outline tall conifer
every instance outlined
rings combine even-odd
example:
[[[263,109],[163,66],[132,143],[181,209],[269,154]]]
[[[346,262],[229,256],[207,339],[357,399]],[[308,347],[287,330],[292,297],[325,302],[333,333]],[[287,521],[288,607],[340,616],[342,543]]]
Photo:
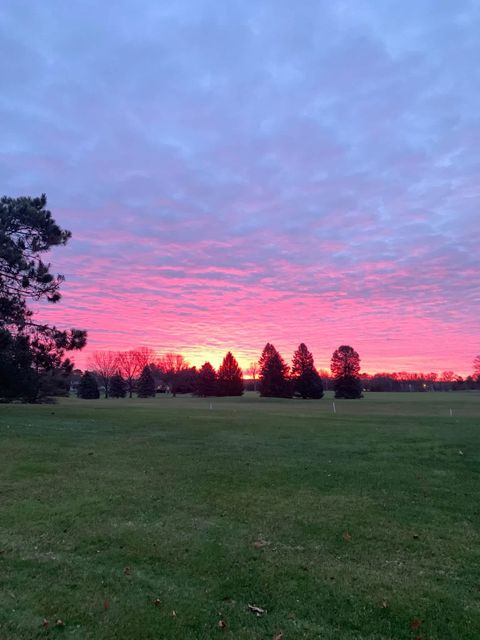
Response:
[[[138,381],[137,392],[138,397],[143,398],[154,397],[156,392],[156,387],[154,378],[151,371],[150,366],[146,365],[143,369]]]
[[[314,360],[312,354],[304,343],[301,343],[294,354],[292,366],[291,377],[295,393],[299,395],[303,398],[313,398],[318,399],[323,397],[323,386],[322,381],[314,365]]]
[[[243,395],[244,391],[243,375],[238,363],[230,351],[228,352],[224,358],[222,363],[218,370],[217,381],[217,395],[222,396],[239,396]]]
[[[264,397],[292,397],[292,392],[291,385],[288,376],[289,369],[282,357],[276,349],[271,343],[267,343],[263,351],[259,362],[260,372],[260,395]]]

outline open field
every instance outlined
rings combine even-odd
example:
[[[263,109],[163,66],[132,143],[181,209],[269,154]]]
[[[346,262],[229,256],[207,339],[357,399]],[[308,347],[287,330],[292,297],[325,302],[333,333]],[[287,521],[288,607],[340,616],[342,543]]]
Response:
[[[320,401],[262,400],[251,394],[239,399],[206,400],[190,398],[98,401],[63,400],[56,406],[0,406],[0,639],[68,638],[114,640],[233,638],[270,639],[282,631],[284,640],[297,638],[355,640],[479,640],[480,631],[480,392],[412,394],[372,394],[360,401],[336,401],[337,414],[333,416],[331,396]],[[267,610],[259,617],[247,610],[248,603]]]

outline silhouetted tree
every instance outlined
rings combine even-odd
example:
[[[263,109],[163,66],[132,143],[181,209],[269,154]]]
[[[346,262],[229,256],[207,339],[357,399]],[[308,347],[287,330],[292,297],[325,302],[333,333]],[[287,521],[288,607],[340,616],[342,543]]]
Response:
[[[94,351],[89,358],[89,366],[103,386],[105,398],[109,398],[110,384],[111,379],[118,370],[119,363],[118,358],[118,353],[113,351]]]
[[[124,379],[118,371],[110,380],[110,396],[113,398],[125,398],[127,391],[126,383]]]
[[[288,373],[289,369],[280,354],[272,344],[266,343],[259,362],[260,376],[260,395],[263,397],[282,397],[280,398],[292,397],[292,390],[290,382],[288,379]]]
[[[304,343],[301,343],[294,354],[291,373],[291,379],[293,383],[293,391],[304,399],[310,398],[319,399],[324,396],[322,380],[314,365],[314,361],[313,356]]]
[[[96,379],[89,371],[85,371],[85,372],[81,378],[78,386],[77,393],[78,397],[84,399],[98,399],[100,395]]]
[[[13,335],[8,331],[4,329],[0,329],[0,398],[4,401],[10,401],[14,399],[19,399],[27,402],[35,400],[37,393],[38,380],[33,365],[33,356],[30,347],[29,341],[27,336],[19,335]]]
[[[361,380],[359,375],[360,369],[360,359],[358,353],[350,346],[346,345],[342,345],[333,353],[331,361],[331,369],[334,379],[335,398],[339,398],[354,399],[363,397]]]
[[[32,312],[27,305],[28,300],[46,300],[54,304],[61,299],[59,288],[65,277],[50,273],[50,265],[43,262],[42,257],[51,247],[65,245],[71,237],[70,232],[62,229],[56,224],[50,212],[46,208],[46,195],[39,198],[22,197],[16,198],[4,197],[0,199],[0,330],[2,334],[0,341],[0,398],[7,401],[16,398],[30,402],[37,402],[53,390],[52,382],[56,377],[50,374],[48,384],[41,381],[52,371],[57,370],[59,378],[70,373],[74,366],[65,356],[66,352],[83,348],[86,342],[86,332],[73,329],[65,331],[34,321]],[[16,371],[16,381],[8,381],[2,371]]]
[[[214,368],[209,362],[205,362],[200,369],[197,376],[196,396],[205,397],[215,396],[217,392],[217,376]]]
[[[142,372],[138,381],[137,390],[137,395],[141,398],[154,397],[156,392],[156,387],[154,378],[151,371],[150,367],[148,365],[143,368]]]
[[[218,370],[217,379],[217,395],[222,396],[242,396],[244,391],[243,377],[242,372],[238,364],[231,352],[228,352],[224,358],[222,363]]]
[[[480,355],[477,355],[474,360],[473,363],[473,377],[478,381],[476,382],[480,382]]]
[[[180,387],[184,388],[187,382],[192,379],[192,372],[188,374],[183,373],[187,370],[191,369],[188,362],[185,359],[183,355],[174,353],[166,353],[157,360],[156,364],[156,368],[163,382],[169,386],[172,393],[176,393]]]
[[[145,347],[139,347],[139,348],[124,352],[118,352],[116,360],[118,368],[125,381],[130,398],[132,397],[135,386],[136,380],[145,366],[150,365],[155,361],[155,354],[152,349]]]
[[[467,376],[464,383],[466,388],[469,390],[472,390],[476,388],[476,384],[474,379],[473,376],[469,375],[470,376]]]
[[[189,367],[176,372],[171,383],[171,390],[173,395],[180,394],[191,394],[195,393],[197,386],[197,381],[198,375],[196,367]]]
[[[258,370],[259,366],[257,362],[251,362],[248,369],[246,371],[247,375],[251,376],[251,378],[253,381],[253,391],[257,391],[257,378]]]

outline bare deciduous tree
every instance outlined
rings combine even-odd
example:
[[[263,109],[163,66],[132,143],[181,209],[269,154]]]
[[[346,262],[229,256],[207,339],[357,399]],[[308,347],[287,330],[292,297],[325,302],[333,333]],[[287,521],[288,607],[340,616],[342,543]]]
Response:
[[[114,374],[118,371],[119,368],[118,353],[113,351],[94,351],[89,358],[89,369],[93,371],[104,386],[105,399],[109,397],[110,380]]]
[[[155,358],[155,354],[153,350],[147,347],[139,347],[139,348],[124,352],[120,352],[117,354],[118,358],[118,368],[126,382],[130,399],[131,398],[134,390],[136,380],[140,375],[144,368],[154,362]]]
[[[250,376],[253,381],[253,390],[256,391],[258,369],[258,363],[256,362],[251,362],[248,368],[245,373],[249,376]]]
[[[174,353],[166,353],[157,360],[156,365],[163,379],[163,381],[167,383],[172,390],[174,382],[178,375],[189,368],[189,364],[186,360],[183,355]]]

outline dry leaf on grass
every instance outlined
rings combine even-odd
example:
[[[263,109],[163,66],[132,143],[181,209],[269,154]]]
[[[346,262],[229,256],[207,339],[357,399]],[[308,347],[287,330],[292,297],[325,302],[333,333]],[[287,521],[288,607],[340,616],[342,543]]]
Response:
[[[262,608],[255,605],[252,605],[248,604],[248,608],[251,612],[257,614],[255,615],[260,616],[266,613],[266,610]]]
[[[284,637],[283,632],[280,632],[274,636],[273,639],[274,640],[284,640]]]
[[[346,541],[351,541],[352,539],[352,534],[351,534],[347,531],[346,530],[343,534],[343,539]]]
[[[161,600],[159,598],[155,598],[157,599],[153,600],[153,604],[157,607],[159,607],[161,604]]]
[[[125,566],[123,571],[124,575],[128,576],[131,575],[131,568],[129,566]]]
[[[225,629],[227,625],[226,623],[222,618],[220,621],[219,619],[217,626],[221,629]]]
[[[260,549],[268,545],[268,542],[265,540],[261,539],[254,541],[254,546],[256,549]]]
[[[56,626],[59,627],[64,627],[65,625],[64,621],[60,619],[57,619],[56,622]]]
[[[49,621],[45,618],[44,617],[42,624],[42,626],[44,629],[48,629],[49,627]]]

